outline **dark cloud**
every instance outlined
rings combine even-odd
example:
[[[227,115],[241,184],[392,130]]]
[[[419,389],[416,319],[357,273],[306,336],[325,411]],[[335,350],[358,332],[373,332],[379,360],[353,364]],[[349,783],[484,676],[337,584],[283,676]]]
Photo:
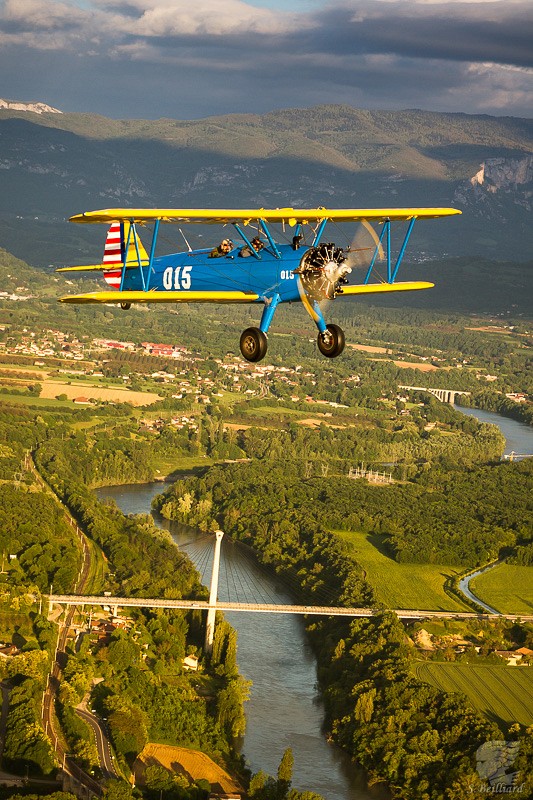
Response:
[[[0,14],[0,67],[5,78],[3,92],[8,99],[42,100],[65,110],[94,111],[114,117],[170,117],[191,118],[231,112],[264,112],[274,108],[330,103],[344,103],[377,108],[414,108],[530,116],[533,110],[533,3],[520,0],[433,3],[412,0],[332,2],[312,12],[286,14],[254,8],[238,0],[197,0],[188,15],[181,0],[94,0],[80,8],[68,0],[7,0]]]
[[[529,67],[533,67],[533,6],[530,2],[454,3],[425,4],[409,2],[375,2],[367,1],[330,9],[318,15],[321,21],[320,28],[307,35],[307,45],[328,52],[334,42],[335,50],[341,48],[350,53],[370,53],[391,54],[414,58],[425,58],[475,62],[490,62]]]

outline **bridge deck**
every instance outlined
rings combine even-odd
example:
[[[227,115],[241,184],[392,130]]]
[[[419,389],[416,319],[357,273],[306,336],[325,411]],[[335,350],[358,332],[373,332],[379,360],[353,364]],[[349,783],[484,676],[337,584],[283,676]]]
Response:
[[[166,608],[207,610],[211,607],[207,601],[120,597],[101,596],[49,595],[49,601],[60,605],[130,607],[153,608]],[[381,613],[385,609],[331,607],[327,606],[309,606],[244,603],[217,601],[216,609],[222,611],[294,614],[329,616],[368,617]],[[401,619],[452,618],[465,618],[476,617],[480,619],[489,619],[495,616],[511,620],[533,621],[533,615],[508,614],[496,615],[485,613],[438,610],[414,610],[390,609]]]

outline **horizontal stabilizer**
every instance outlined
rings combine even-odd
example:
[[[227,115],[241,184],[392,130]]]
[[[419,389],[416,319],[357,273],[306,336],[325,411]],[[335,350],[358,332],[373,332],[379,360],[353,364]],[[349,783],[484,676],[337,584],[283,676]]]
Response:
[[[386,283],[374,284],[368,284],[344,286],[340,295],[341,298],[345,296],[352,295],[393,292],[420,290],[433,288],[434,284],[430,282],[418,281],[409,281],[407,282]]]
[[[60,302],[81,304],[90,303],[117,303],[121,304],[130,303],[193,303],[250,303],[258,300],[260,296],[252,292],[236,291],[108,291],[60,297]]]
[[[105,264],[99,264],[97,265],[73,266],[60,268],[56,268],[55,272],[72,272],[95,271],[108,271],[112,269],[116,269],[116,267],[111,267]],[[126,268],[131,269],[138,268],[139,264],[136,260],[136,262],[126,264]],[[149,262],[146,260],[141,262],[141,266],[147,266]],[[122,269],[122,263],[118,268]]]

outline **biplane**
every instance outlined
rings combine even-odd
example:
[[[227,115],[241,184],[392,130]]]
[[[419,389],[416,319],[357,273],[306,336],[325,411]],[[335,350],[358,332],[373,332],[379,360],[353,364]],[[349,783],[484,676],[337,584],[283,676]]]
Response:
[[[267,353],[267,335],[277,307],[282,303],[301,302],[318,328],[317,344],[321,353],[328,358],[339,356],[345,345],[344,333],[338,325],[325,323],[322,306],[324,301],[366,294],[430,289],[434,284],[422,281],[396,281],[398,272],[416,220],[443,217],[462,213],[454,208],[315,209],[300,210],[282,208],[272,210],[108,209],[74,215],[69,221],[86,224],[100,223],[109,225],[102,263],[93,265],[65,267],[57,271],[101,271],[111,290],[62,297],[60,302],[119,304],[125,311],[135,303],[251,303],[263,306],[259,326],[246,328],[240,338],[240,351],[249,362],[259,362]],[[180,252],[157,256],[156,251],[161,226],[169,224],[233,226],[239,245],[227,238],[223,247],[192,249],[180,228],[186,247]],[[371,234],[371,247],[338,246],[330,240],[329,228],[340,223],[361,223]],[[370,253],[359,283],[350,283],[354,256],[363,249]],[[399,248],[393,252],[391,238],[392,224],[403,222],[406,228]],[[141,228],[151,230],[151,240],[146,250],[139,232]]]

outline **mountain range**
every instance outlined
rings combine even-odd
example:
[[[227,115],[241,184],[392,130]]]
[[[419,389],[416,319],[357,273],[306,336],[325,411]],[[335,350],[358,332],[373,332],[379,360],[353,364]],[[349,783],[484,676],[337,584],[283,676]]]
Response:
[[[79,211],[109,207],[317,207],[455,206],[462,209],[463,217],[418,224],[411,241],[411,255],[416,261],[469,254],[494,260],[530,260],[533,243],[531,216],[533,200],[533,120],[421,111],[372,111],[337,105],[275,111],[267,114],[232,114],[197,120],[116,120],[90,114],[65,113],[42,104],[0,100],[0,246],[35,266],[81,263],[99,258],[103,237],[99,226],[68,226],[66,218]]]

